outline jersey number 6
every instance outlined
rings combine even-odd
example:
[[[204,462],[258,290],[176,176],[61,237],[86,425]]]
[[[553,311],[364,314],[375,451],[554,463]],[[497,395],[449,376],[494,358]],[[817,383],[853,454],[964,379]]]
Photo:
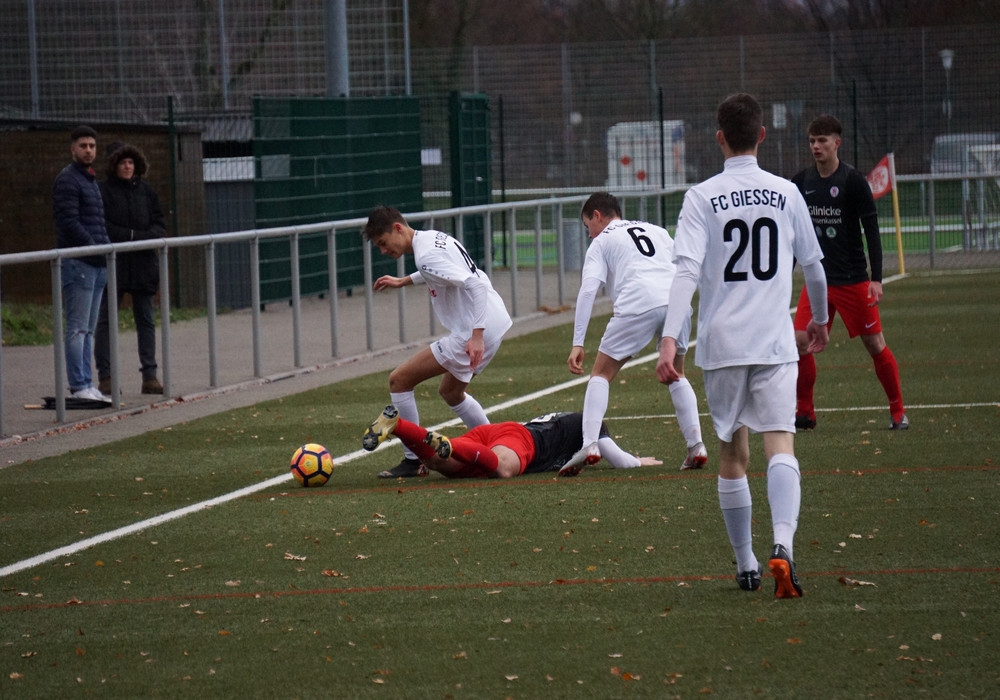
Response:
[[[655,255],[655,249],[651,239],[645,235],[645,230],[640,227],[630,227],[626,230],[633,240],[638,250],[643,256],[652,257]]]
[[[737,246],[726,266],[724,276],[726,282],[744,281],[748,280],[748,272],[736,270],[749,245],[751,249],[751,269],[755,278],[761,281],[769,280],[776,275],[778,267],[778,230],[777,223],[769,217],[763,217],[754,221],[751,229],[743,219],[734,219],[727,222],[724,228],[724,242],[729,243],[733,242],[735,236],[738,235]],[[761,266],[761,237],[767,235],[768,260],[766,269]]]

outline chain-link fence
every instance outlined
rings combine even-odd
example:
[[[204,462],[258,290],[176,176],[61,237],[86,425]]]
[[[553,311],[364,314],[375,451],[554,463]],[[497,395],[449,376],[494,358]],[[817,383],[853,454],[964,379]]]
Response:
[[[653,187],[662,182],[696,182],[718,171],[722,162],[714,138],[716,105],[727,93],[750,91],[765,105],[768,137],[759,155],[762,166],[787,178],[811,162],[804,131],[812,117],[825,111],[838,115],[846,128],[841,157],[867,171],[887,153],[893,151],[899,174],[930,173],[940,137],[1000,133],[1000,55],[995,26],[893,30],[554,45],[475,47],[407,52],[405,4],[396,0],[347,3],[350,96],[413,95],[420,100],[425,208],[448,205],[449,173],[448,98],[455,90],[487,94],[492,112],[494,199],[583,192],[611,186],[620,191]],[[327,78],[323,0],[178,0],[168,5],[117,0],[0,1],[0,116],[9,130],[44,121],[164,125],[170,95],[178,124],[201,132],[205,182],[226,194],[208,198],[207,231],[249,227],[211,207],[233,206],[252,194],[251,97],[323,96]],[[935,213],[975,221],[975,206],[990,206],[995,179],[984,180],[985,198],[968,185],[939,186]],[[926,184],[906,190],[902,208],[926,213],[930,204]],[[669,150],[649,141],[649,124],[669,122]],[[970,172],[991,173],[979,163]]]

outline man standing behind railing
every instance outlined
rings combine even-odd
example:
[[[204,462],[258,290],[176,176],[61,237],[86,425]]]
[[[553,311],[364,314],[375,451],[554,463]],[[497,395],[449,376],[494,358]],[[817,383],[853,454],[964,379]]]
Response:
[[[65,309],[65,350],[68,385],[73,398],[110,402],[111,398],[101,394],[92,382],[92,345],[102,296],[106,281],[106,258],[102,255],[61,259],[62,292]],[[58,248],[69,248],[109,244],[110,240],[106,231],[102,197],[93,167],[97,152],[96,131],[88,126],[79,126],[70,133],[72,162],[61,171],[54,181],[53,196]]]
[[[396,259],[405,254],[412,254],[418,271],[405,277],[381,276],[373,284],[374,291],[418,284],[427,285],[435,315],[450,333],[417,353],[394,370],[389,378],[391,400],[403,419],[419,425],[419,414],[414,393],[416,385],[437,376],[442,376],[438,392],[457,416],[470,428],[489,423],[483,407],[465,391],[472,378],[486,367],[499,349],[503,336],[513,323],[503,301],[484,272],[478,268],[459,241],[446,233],[432,230],[417,231],[408,225],[400,212],[393,207],[381,206],[372,211],[361,236],[377,247],[381,253]],[[429,472],[410,449],[404,447],[404,459],[395,467],[377,474],[382,478],[423,476]]]

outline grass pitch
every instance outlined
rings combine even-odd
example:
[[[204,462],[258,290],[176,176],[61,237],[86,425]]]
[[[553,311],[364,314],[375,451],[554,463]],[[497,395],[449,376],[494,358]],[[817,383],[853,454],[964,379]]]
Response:
[[[106,446],[0,470],[0,568],[140,522],[137,531],[1,577],[0,694],[6,699],[98,695],[102,697],[449,698],[628,697],[986,697],[999,694],[997,585],[1000,581],[997,448],[1000,272],[912,277],[889,284],[882,312],[887,340],[899,361],[911,430],[890,433],[885,400],[866,352],[836,323],[828,351],[818,357],[818,428],[795,439],[803,474],[803,503],[795,551],[805,598],[775,602],[768,576],[760,593],[741,593],[717,502],[713,461],[717,451],[709,419],[701,419],[711,460],[703,472],[679,472],[684,450],[666,389],[656,383],[651,360],[626,369],[612,387],[608,423],[626,450],[665,459],[664,467],[617,471],[597,465],[571,480],[539,474],[506,481],[448,481],[438,476],[387,483],[373,476],[400,458],[397,446],[360,455],[360,433],[388,400],[385,373],[218,415]],[[537,392],[552,392],[493,413],[492,420],[523,419],[554,410],[579,410],[584,390],[565,369],[572,328],[564,326],[509,341],[471,390],[487,408]],[[324,443],[338,461],[332,480],[322,489],[301,489],[284,473],[294,448],[306,442]],[[760,439],[751,441],[756,552],[763,560],[771,544]],[[428,385],[418,399],[425,425],[453,418]],[[247,495],[206,507],[196,505],[246,487]],[[158,525],[149,520],[181,508],[192,512]],[[594,354],[602,323],[593,321],[587,350]],[[699,371],[689,372],[705,411]]]

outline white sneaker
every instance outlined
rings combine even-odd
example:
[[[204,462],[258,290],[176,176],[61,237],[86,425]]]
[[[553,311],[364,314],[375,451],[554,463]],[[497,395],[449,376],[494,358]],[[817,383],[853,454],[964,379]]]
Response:
[[[83,399],[103,402],[108,403],[112,403],[111,397],[103,394],[94,386],[90,386],[71,393],[73,398]]]
[[[681,466],[681,470],[700,469],[707,463],[708,458],[705,446],[702,442],[699,442],[688,449],[687,456]]]
[[[593,442],[574,453],[566,463],[558,470],[558,477],[572,477],[578,475],[582,469],[584,465],[593,465],[600,461],[601,455],[597,443]]]

